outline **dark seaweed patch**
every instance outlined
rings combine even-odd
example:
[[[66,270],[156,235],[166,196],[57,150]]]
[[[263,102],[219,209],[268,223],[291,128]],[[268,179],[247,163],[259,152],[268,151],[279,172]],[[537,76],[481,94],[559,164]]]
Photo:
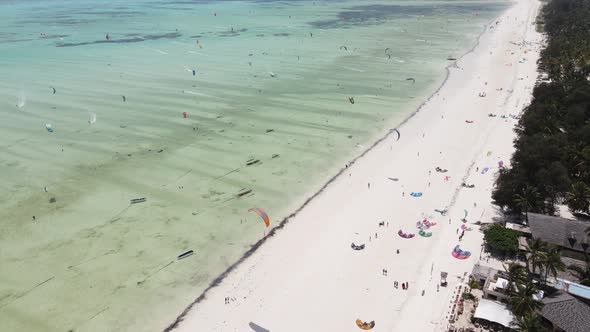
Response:
[[[155,34],[121,39],[101,40],[87,42],[73,43],[56,43],[56,47],[68,47],[89,45],[93,44],[114,43],[131,43],[142,42],[147,40],[170,39],[179,38],[182,34],[177,32],[173,32],[175,33]]]
[[[409,16],[424,16],[439,15],[447,13],[468,13],[477,11],[482,12],[497,11],[506,7],[507,3],[498,2],[497,3],[473,4],[455,4],[431,6],[416,6],[410,5],[406,6],[394,5],[374,5],[356,6],[350,7],[338,14],[336,19],[328,20],[313,21],[308,23],[313,27],[322,29],[335,28],[344,28],[356,26],[378,25],[396,17]]]
[[[41,38],[39,39],[55,39],[67,37],[71,36],[69,35],[43,35],[39,37]]]

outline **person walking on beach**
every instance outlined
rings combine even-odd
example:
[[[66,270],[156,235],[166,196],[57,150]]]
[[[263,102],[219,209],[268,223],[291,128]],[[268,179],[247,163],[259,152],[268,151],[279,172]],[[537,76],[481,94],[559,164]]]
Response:
[[[370,189],[370,181],[368,184],[368,189]]]

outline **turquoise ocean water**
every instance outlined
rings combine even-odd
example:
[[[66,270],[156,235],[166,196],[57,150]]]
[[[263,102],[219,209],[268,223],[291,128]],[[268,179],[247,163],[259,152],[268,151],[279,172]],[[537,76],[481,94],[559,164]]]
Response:
[[[374,139],[404,119],[440,85],[446,75],[447,57],[458,57],[473,46],[484,25],[509,5],[501,1],[348,1],[207,1],[173,0],[85,1],[10,1],[0,0],[0,322],[3,331],[160,331],[217,276],[269,231],[248,208],[265,208],[274,226]],[[191,248],[196,254],[179,262],[175,256]],[[146,197],[145,203],[130,205],[130,199]],[[249,159],[260,161],[247,166]]]

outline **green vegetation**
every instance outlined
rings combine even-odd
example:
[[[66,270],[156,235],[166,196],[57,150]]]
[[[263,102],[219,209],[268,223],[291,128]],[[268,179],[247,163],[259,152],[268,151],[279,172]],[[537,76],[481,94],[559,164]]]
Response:
[[[510,292],[510,296],[508,300],[509,305],[514,315],[518,317],[522,317],[534,313],[538,310],[542,308],[543,303],[534,299],[533,296],[539,292],[539,290],[533,282],[528,282],[524,284],[517,284],[514,291]]]
[[[494,224],[484,231],[484,238],[487,248],[489,251],[503,255],[511,255],[516,253],[518,249],[518,234],[515,230],[508,229],[503,226],[499,224]]]
[[[527,242],[526,257],[526,267],[514,262],[504,265],[505,277],[508,281],[507,291],[509,307],[517,319],[517,331],[542,331],[539,318],[535,315],[543,306],[542,302],[533,299],[533,296],[539,292],[539,287],[543,287],[543,280],[546,287],[547,277],[550,275],[556,278],[558,271],[565,271],[565,266],[561,259],[561,253],[560,249],[549,245],[538,239],[532,239]],[[590,270],[590,262],[585,270],[578,267],[570,267],[570,269],[578,272],[580,276],[588,277]],[[538,269],[539,273],[535,273]]]
[[[588,79],[590,75],[590,0],[553,0],[546,4],[542,11],[544,26],[548,39],[547,47],[542,51],[539,67],[548,74],[548,80],[535,87],[531,104],[526,108],[517,128],[516,151],[512,159],[512,168],[501,171],[497,180],[497,188],[492,195],[497,204],[518,213],[536,212],[550,214],[554,214],[556,202],[564,200],[572,212],[590,213],[590,83]]]
[[[530,313],[523,316],[517,317],[516,324],[516,332],[536,332],[545,331],[541,324],[539,317],[534,314]]]
[[[537,268],[541,269],[542,265],[541,263],[544,258],[544,254],[546,251],[547,247],[546,243],[539,239],[534,239],[529,241],[528,240],[528,245],[526,249],[527,261],[526,259],[527,265],[527,269],[533,273],[531,274],[535,274]]]

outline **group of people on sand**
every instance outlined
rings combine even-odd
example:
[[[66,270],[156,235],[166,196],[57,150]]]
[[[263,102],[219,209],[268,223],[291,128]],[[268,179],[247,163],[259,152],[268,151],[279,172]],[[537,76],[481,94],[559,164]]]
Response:
[[[406,282],[401,284],[402,290],[407,290],[409,287],[409,282]],[[399,285],[398,281],[394,281],[394,288],[398,289]]]

